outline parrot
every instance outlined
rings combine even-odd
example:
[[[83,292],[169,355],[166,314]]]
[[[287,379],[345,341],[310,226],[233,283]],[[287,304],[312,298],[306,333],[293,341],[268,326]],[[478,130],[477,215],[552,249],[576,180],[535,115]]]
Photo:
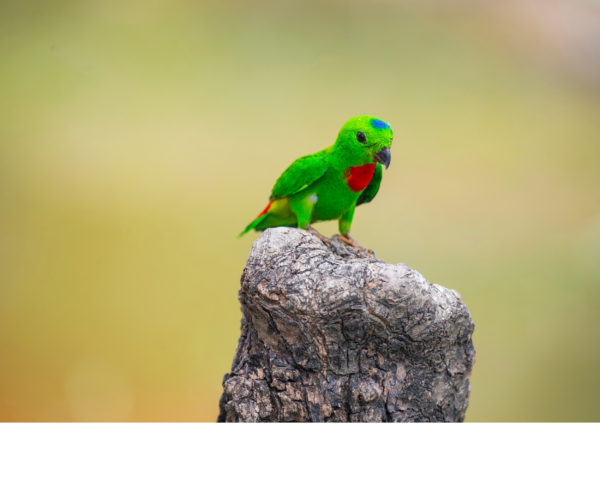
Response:
[[[383,165],[387,170],[391,161],[390,149],[393,138],[393,132],[389,123],[371,116],[357,116],[347,121],[342,127],[333,145],[315,153],[298,158],[283,172],[274,185],[268,204],[255,220],[251,222],[239,236],[247,234],[250,230],[263,231],[269,228],[282,226],[295,227],[312,233],[326,243],[332,246],[331,240],[316,231],[312,225],[317,222],[337,220],[340,234],[337,238],[350,246],[369,252],[374,255],[373,251],[362,247],[350,234],[355,208],[373,200],[379,190],[383,174]]]

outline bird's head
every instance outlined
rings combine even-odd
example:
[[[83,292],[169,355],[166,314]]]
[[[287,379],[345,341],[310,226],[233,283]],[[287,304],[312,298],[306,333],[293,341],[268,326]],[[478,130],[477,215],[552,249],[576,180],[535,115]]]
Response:
[[[334,146],[342,155],[346,161],[356,164],[363,164],[377,162],[388,168],[391,160],[390,148],[393,140],[393,131],[388,123],[374,117],[366,116],[357,116],[346,122],[340,131]]]

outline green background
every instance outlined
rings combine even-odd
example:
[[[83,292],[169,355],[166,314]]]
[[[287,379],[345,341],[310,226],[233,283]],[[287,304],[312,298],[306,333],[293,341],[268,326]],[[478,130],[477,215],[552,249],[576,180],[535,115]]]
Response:
[[[594,73],[562,60],[570,56],[533,36],[520,12],[505,22],[467,3],[368,1],[251,1],[203,3],[188,1],[1,1],[0,6],[0,421],[215,421],[223,376],[229,369],[239,333],[238,281],[255,234],[236,240],[236,236],[264,207],[276,177],[296,158],[332,144],[341,125],[352,116],[367,114],[389,121],[395,132],[391,164],[376,200],[356,211],[352,234],[389,263],[405,262],[433,282],[459,291],[473,315],[477,355],[467,421],[600,421],[600,348],[600,89]],[[328,236],[336,232],[335,222],[316,227]]]

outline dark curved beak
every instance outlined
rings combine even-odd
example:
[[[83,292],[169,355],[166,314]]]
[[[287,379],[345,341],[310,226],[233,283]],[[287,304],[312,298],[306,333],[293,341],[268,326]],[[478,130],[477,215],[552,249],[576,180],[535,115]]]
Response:
[[[391,155],[390,151],[388,147],[384,147],[383,149],[373,155],[373,159],[377,162],[383,165],[387,168],[389,167],[391,160]]]

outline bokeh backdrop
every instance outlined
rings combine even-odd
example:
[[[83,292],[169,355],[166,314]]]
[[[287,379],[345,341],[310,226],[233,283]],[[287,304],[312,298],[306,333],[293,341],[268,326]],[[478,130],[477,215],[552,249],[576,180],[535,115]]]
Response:
[[[369,114],[390,122],[395,133],[391,164],[375,202],[357,209],[352,234],[389,263],[405,262],[432,282],[460,291],[474,318],[476,357],[467,421],[600,421],[600,2],[593,0],[436,1],[284,0],[271,1],[113,0],[1,0],[0,5],[0,421],[215,421],[223,376],[229,369],[239,333],[238,281],[256,233],[239,240],[236,236],[264,207],[275,179],[294,159],[332,144],[341,125],[354,115]],[[335,234],[335,222],[318,227],[324,234]]]

